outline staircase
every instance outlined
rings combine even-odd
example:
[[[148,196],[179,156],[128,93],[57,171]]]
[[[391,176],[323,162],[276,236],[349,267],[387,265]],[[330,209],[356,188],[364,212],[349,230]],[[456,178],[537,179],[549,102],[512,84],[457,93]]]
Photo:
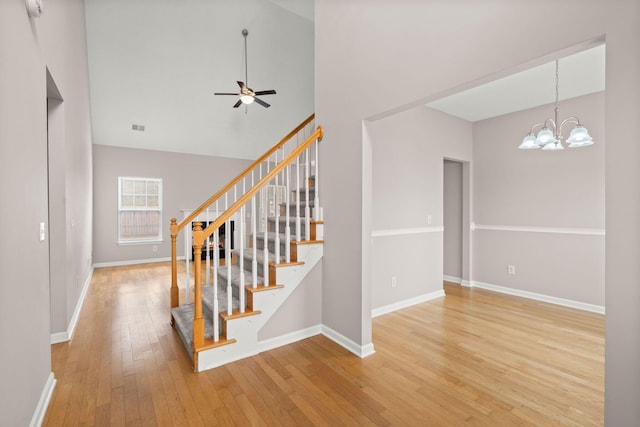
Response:
[[[313,130],[313,114],[247,169],[178,224],[176,219],[171,219],[172,258],[171,321],[192,359],[194,372],[209,369],[259,353],[258,333],[261,329],[322,257],[323,224],[316,180],[318,173],[318,149],[322,134],[322,127]],[[180,230],[184,230],[193,247],[193,262],[189,261],[192,249],[185,247],[187,277],[183,289],[178,289],[176,241]],[[232,245],[229,232],[222,238],[219,231],[222,224],[227,231],[235,228],[237,234]],[[203,225],[201,218],[205,211],[208,219],[211,211],[214,217]],[[283,200],[278,200],[277,194],[284,195]],[[221,263],[220,251],[225,257]],[[230,224],[233,218],[235,227]]]

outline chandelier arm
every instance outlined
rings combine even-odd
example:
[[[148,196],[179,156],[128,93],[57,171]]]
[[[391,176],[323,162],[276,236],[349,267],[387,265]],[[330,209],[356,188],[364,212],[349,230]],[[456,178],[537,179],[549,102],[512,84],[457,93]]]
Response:
[[[575,126],[580,126],[580,122],[578,118],[574,116],[570,116],[563,120],[561,124],[560,125],[560,134],[562,131],[562,129],[564,125],[568,123],[573,123],[577,125]]]
[[[534,131],[537,126],[543,126],[544,128],[545,122],[540,122],[542,123],[537,123],[532,126],[531,127],[529,133],[530,135],[534,135]]]
[[[556,122],[554,119],[550,118],[545,120],[544,125],[546,128],[551,129],[555,132],[557,128]]]

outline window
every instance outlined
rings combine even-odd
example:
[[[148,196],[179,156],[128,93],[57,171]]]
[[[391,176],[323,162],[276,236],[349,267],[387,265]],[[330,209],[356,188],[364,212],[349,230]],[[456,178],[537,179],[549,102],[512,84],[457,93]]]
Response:
[[[118,177],[118,243],[123,244],[151,242],[158,242],[162,240],[162,179],[144,178]]]

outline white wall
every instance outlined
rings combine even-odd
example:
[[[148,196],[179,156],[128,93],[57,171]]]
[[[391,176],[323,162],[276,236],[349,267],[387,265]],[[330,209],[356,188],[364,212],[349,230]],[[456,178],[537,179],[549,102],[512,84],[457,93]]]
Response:
[[[608,425],[630,425],[640,418],[640,365],[640,315],[636,305],[640,298],[640,266],[635,260],[639,258],[640,177],[637,166],[640,155],[630,128],[640,115],[640,50],[637,45],[640,38],[640,6],[636,0],[616,0],[614,4],[595,0],[564,0],[544,3],[506,0],[483,2],[402,1],[398,2],[355,0],[344,2],[326,0],[316,3],[316,111],[318,122],[326,128],[325,144],[321,156],[326,168],[333,172],[320,178],[327,226],[324,261],[323,323],[364,346],[371,342],[370,311],[366,311],[372,283],[363,272],[372,270],[371,242],[361,224],[369,224],[371,213],[362,209],[370,191],[367,148],[361,125],[363,120],[439,98],[444,95],[551,59],[556,52],[603,35],[607,40],[606,125],[606,292],[607,314],[606,363],[606,420]],[[554,31],[523,32],[523,23],[543,22]],[[578,11],[582,25],[571,25],[571,19]]]
[[[417,107],[408,111],[366,124],[373,149],[373,255],[372,284],[373,308],[376,309],[426,295],[442,289],[443,267],[443,180],[444,174],[443,157],[469,161],[472,153],[472,125],[468,122],[426,107]],[[392,288],[391,277],[396,277],[397,286]]]
[[[195,209],[252,163],[247,160],[167,152],[152,150],[144,150],[94,144],[94,221],[96,225],[94,229],[94,263],[99,264],[165,258],[171,257],[171,241],[169,231],[170,218],[174,217],[179,221],[184,217],[180,209]],[[117,182],[119,176],[161,178],[163,183],[163,243],[158,243],[127,245],[118,245]],[[182,232],[177,240],[177,249],[178,255],[184,254]],[[153,252],[153,246],[157,246],[157,251]]]
[[[49,240],[39,241],[38,224],[43,221],[49,230],[67,226],[69,230],[65,258],[67,274],[74,280],[65,290],[67,307],[59,311],[62,326],[69,319],[77,302],[81,285],[89,275],[91,260],[91,136],[84,11],[84,2],[80,0],[46,2],[46,13],[36,19],[28,18],[23,0],[0,1],[0,143],[0,198],[0,235],[0,340],[4,343],[0,355],[0,410],[3,425],[27,425],[31,422],[51,373],[50,340],[51,327],[49,277]],[[64,199],[66,206],[65,224],[48,223],[47,124],[47,68],[51,74],[64,100],[66,149],[63,155],[66,186],[50,196]]]
[[[558,152],[519,150],[517,147],[531,125],[553,116],[553,105],[547,105],[474,123],[474,220],[477,227],[474,233],[474,281],[605,307],[604,251],[605,247],[605,131],[604,126],[605,94],[601,92],[564,101],[560,104],[560,117],[577,116],[588,129],[596,143],[592,146]],[[507,265],[515,265],[516,275],[507,274]],[[487,225],[491,227],[504,228],[516,227],[516,230],[481,229]]]

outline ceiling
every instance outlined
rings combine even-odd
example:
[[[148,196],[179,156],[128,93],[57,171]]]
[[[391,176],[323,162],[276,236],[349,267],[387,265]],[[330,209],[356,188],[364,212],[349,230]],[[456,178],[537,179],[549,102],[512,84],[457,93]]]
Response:
[[[471,122],[482,120],[555,102],[555,62],[550,62],[503,78],[426,104],[430,107]],[[559,100],[568,99],[605,90],[605,44],[563,58],[559,59]]]
[[[256,158],[314,112],[314,0],[86,0],[86,13],[93,137],[94,144],[249,159]],[[246,108],[232,108],[237,99],[231,96],[214,96],[214,92],[238,92],[237,80],[245,81],[243,28],[248,30],[248,84],[255,90],[275,89],[278,94],[260,97],[272,106],[267,109],[254,103]],[[134,130],[133,125],[144,125],[144,131]]]

